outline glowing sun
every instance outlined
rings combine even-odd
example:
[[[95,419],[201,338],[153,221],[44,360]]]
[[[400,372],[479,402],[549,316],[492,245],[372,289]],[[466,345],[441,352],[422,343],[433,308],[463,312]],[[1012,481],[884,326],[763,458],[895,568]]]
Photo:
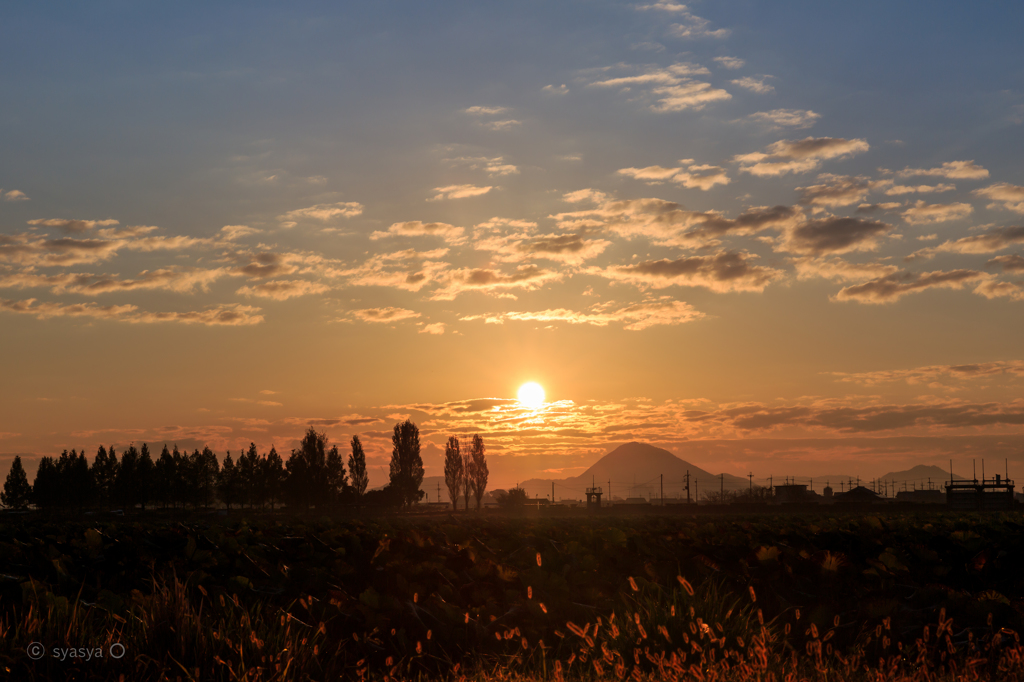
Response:
[[[520,403],[526,407],[533,409],[541,407],[545,401],[545,392],[542,386],[535,382],[529,382],[524,384],[518,389],[517,398]]]

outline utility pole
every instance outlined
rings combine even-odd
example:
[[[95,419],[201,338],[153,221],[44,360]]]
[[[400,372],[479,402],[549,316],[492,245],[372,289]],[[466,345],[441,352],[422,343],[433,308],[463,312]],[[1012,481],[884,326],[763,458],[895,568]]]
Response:
[[[752,472],[750,473],[748,473],[749,485],[749,490],[752,491],[752,476],[753,476]]]
[[[687,469],[686,476],[686,482],[687,502],[688,506],[691,502],[690,493],[690,473]]]

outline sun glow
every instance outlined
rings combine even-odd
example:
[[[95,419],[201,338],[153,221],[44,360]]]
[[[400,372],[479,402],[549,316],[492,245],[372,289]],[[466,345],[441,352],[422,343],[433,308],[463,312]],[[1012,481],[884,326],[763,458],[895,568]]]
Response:
[[[520,403],[526,407],[533,409],[541,407],[545,401],[545,392],[542,386],[535,382],[529,382],[522,385],[519,389],[517,394],[517,398]]]

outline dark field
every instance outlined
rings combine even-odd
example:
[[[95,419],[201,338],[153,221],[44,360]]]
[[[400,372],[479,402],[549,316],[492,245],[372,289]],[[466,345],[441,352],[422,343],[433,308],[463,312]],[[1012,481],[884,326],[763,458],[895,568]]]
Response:
[[[753,680],[762,679],[1024,679],[1018,633],[1024,621],[1024,518],[1019,514],[926,514],[731,517],[608,517],[543,520],[483,514],[333,520],[263,515],[172,519],[158,515],[113,521],[25,517],[0,521],[0,675],[11,679],[252,680],[527,677],[539,679],[626,678]],[[46,647],[40,660],[30,660],[26,650],[33,641]],[[115,642],[125,647],[122,659],[109,655]]]

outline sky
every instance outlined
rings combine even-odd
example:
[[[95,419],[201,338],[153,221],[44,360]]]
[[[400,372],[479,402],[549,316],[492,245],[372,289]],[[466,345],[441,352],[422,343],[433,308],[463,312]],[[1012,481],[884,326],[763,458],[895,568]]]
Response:
[[[988,457],[1024,466],[1024,48],[1024,11],[1018,3],[722,1],[382,2],[179,2],[9,3],[0,36],[0,472],[19,454],[31,470],[39,456],[134,442],[236,452],[250,443],[287,453],[311,425],[345,450],[354,434],[366,444],[372,486],[385,483],[392,424],[409,417],[421,427],[427,476],[439,475],[447,436],[484,435],[495,487],[526,478],[575,476],[619,443],[642,440],[678,452],[705,469],[759,477],[840,472],[867,477],[920,463],[969,468],[971,458]],[[517,388],[529,380],[544,386],[548,401],[538,409],[516,402]]]

